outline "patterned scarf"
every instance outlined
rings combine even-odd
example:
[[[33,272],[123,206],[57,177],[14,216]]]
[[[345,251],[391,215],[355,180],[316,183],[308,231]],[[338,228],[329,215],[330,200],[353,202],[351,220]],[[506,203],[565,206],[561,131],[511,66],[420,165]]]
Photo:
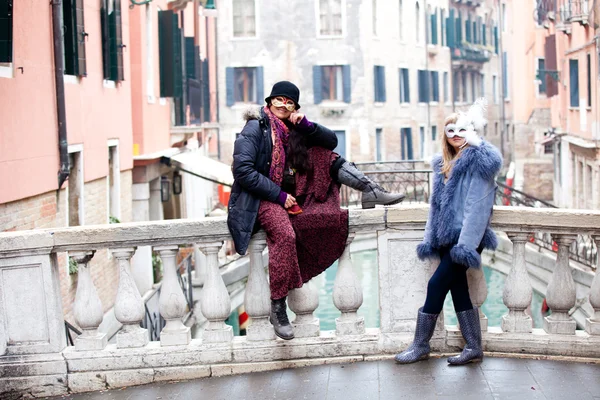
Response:
[[[272,132],[274,138],[272,156],[269,178],[280,187],[283,180],[284,170],[286,162],[286,154],[285,150],[288,144],[290,132],[288,128],[283,121],[282,121],[273,114],[267,106],[265,106],[264,111],[269,120]]]

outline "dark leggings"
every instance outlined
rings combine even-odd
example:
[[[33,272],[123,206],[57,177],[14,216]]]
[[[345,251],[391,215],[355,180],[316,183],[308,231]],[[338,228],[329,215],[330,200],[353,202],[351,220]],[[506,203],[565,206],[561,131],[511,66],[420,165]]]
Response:
[[[426,300],[423,309],[423,313],[434,314],[438,314],[442,311],[444,302],[447,294],[450,290],[456,312],[462,312],[473,308],[469,295],[467,277],[466,273],[467,267],[453,262],[451,258],[449,249],[440,249],[439,255],[440,257],[440,264],[428,283]]]

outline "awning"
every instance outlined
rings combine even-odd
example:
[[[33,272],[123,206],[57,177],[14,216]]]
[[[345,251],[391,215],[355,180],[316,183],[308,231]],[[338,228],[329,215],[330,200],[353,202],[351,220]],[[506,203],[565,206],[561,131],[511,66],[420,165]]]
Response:
[[[189,173],[212,182],[222,184],[228,186],[232,186],[234,181],[231,166],[203,155],[195,151],[185,151],[177,154],[171,157],[163,157],[162,162],[175,168],[183,172]]]

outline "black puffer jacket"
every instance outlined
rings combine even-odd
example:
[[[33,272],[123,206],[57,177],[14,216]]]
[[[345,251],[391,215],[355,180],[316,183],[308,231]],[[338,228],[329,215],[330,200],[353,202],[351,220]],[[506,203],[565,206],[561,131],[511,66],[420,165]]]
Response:
[[[272,155],[272,141],[269,121],[261,108],[245,113],[246,124],[239,136],[235,141],[233,159],[233,169],[234,181],[228,207],[228,227],[233,238],[236,250],[239,254],[244,255],[247,250],[251,236],[258,227],[256,222],[260,201],[264,200],[276,202],[282,189],[269,179],[270,166]],[[337,146],[337,138],[334,132],[314,122],[314,130],[307,135],[307,147],[319,146],[332,150]]]

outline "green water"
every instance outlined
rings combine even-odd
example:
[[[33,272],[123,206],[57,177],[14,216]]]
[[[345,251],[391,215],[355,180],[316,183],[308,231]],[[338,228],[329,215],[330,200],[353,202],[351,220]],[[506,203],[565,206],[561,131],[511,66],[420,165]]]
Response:
[[[363,304],[357,313],[364,317],[366,327],[379,327],[379,307],[377,254],[376,249],[352,253],[354,268],[362,284],[363,292]],[[312,280],[319,293],[319,306],[315,313],[320,320],[321,330],[335,330],[335,319],[340,316],[340,312],[334,307],[332,295],[334,282],[338,264],[336,263],[320,275]],[[502,293],[506,276],[501,273],[484,266],[484,273],[488,288],[488,296],[482,307],[483,311],[488,318],[488,326],[501,326],[502,316],[506,314],[508,310],[503,303]],[[541,328],[543,319],[540,312],[543,299],[538,293],[534,292],[532,304],[534,327]],[[445,324],[456,325],[456,318],[450,294],[448,295],[444,306]]]

